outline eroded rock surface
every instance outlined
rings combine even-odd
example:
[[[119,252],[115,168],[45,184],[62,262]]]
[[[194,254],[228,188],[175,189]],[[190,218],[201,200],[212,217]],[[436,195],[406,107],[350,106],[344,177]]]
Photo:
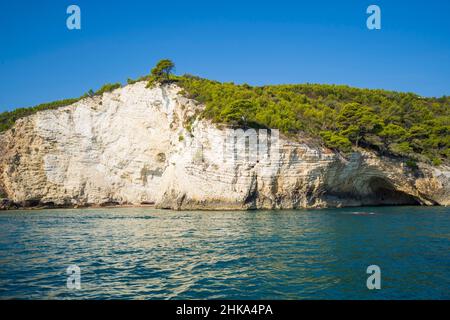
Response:
[[[206,209],[295,208],[398,204],[450,205],[450,168],[445,166],[434,167],[419,163],[419,170],[411,170],[400,160],[381,157],[366,151],[355,152],[347,158],[301,138],[294,142],[281,137],[277,141],[277,155],[269,155],[275,148],[274,139],[267,150],[260,147],[253,151],[250,143],[233,145],[235,152],[230,154],[228,130],[194,117],[203,107],[179,94],[181,89],[174,85],[147,89],[145,82],[139,82],[102,95],[84,99],[72,105],[54,110],[43,111],[18,121],[12,129],[0,135],[0,191],[8,201],[26,206],[42,205],[71,206],[114,204],[146,204],[153,203],[162,208],[185,209]],[[266,139],[265,132],[257,132],[258,141]],[[261,156],[251,160],[254,151]]]

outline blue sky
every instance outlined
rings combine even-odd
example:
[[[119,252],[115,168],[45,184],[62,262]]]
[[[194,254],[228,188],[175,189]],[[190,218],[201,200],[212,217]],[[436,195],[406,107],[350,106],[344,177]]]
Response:
[[[124,1],[76,0],[4,1],[0,1],[0,111],[81,95],[90,89],[97,89],[106,82],[125,82],[128,77],[132,78],[146,74],[160,58],[171,58],[176,64],[176,74],[190,73],[216,80],[250,84],[309,83],[347,84],[352,86],[414,92],[426,96],[450,95],[450,1],[442,0],[412,1],[400,0],[284,1],[243,0],[211,1],[172,1],[132,0]],[[371,31],[366,28],[366,8],[371,4],[379,5],[382,12],[382,30]],[[71,3],[81,7],[82,29],[71,31],[66,28],[66,9]]]

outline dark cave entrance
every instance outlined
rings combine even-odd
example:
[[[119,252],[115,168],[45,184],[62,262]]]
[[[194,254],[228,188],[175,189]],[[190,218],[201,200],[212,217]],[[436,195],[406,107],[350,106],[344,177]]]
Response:
[[[372,192],[371,193],[371,197],[374,205],[421,205],[420,200],[413,196],[401,191],[395,189],[395,188],[390,182],[385,179],[381,178],[372,178],[369,182],[369,188]]]

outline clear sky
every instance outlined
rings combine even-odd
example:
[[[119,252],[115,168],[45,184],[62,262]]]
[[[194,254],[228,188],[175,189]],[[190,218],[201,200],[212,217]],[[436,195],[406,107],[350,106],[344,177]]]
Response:
[[[10,1],[0,0],[0,111],[81,95],[90,89],[97,89],[106,82],[125,82],[128,77],[132,78],[149,73],[152,66],[161,58],[169,58],[176,62],[176,74],[190,73],[216,80],[250,84],[309,83],[347,84],[352,86],[414,92],[426,96],[450,95],[450,1],[446,0],[370,0],[259,1],[247,0],[206,1],[148,0],[108,1],[98,0],[70,0]],[[379,4],[382,14],[382,30],[368,30],[366,26],[366,9],[371,4]],[[66,8],[74,3],[81,8],[81,30],[68,30],[66,26]]]

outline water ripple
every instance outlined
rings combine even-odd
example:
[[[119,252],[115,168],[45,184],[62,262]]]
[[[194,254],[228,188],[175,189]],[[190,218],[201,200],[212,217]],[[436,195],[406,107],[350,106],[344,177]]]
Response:
[[[0,213],[0,298],[5,299],[264,299],[449,299],[450,275],[450,213],[448,208],[387,207],[381,208],[288,211],[230,212],[184,212],[162,211],[144,208],[62,210],[40,211],[13,211]],[[373,263],[382,267],[383,289],[377,292],[367,290],[365,269]],[[81,268],[82,289],[73,291],[66,288],[66,268],[74,263]]]

